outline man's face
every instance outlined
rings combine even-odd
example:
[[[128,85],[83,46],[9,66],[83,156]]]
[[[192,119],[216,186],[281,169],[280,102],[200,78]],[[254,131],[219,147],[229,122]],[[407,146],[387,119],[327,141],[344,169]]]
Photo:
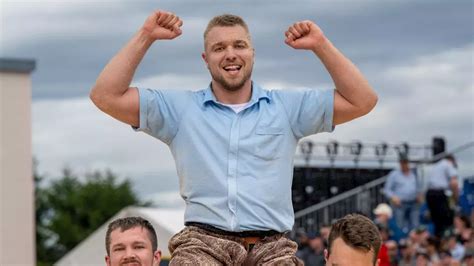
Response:
[[[205,51],[202,56],[206,63],[212,77],[214,83],[222,89],[229,91],[237,91],[247,84],[249,85],[251,81],[250,79],[252,71],[254,58],[254,51],[248,33],[241,25],[225,27],[219,26],[214,27],[209,31],[205,41]]]
[[[386,244],[388,252],[388,255],[391,257],[396,257],[398,254],[398,249],[397,245],[395,241],[391,240],[392,241],[387,241]]]
[[[409,162],[407,161],[400,161],[400,167],[403,172],[408,172],[410,170],[409,166]]]
[[[410,246],[404,245],[402,246],[400,246],[400,251],[401,255],[403,258],[407,258],[412,256],[413,251]]]
[[[372,251],[366,252],[359,250],[353,248],[348,245],[340,238],[336,238],[332,243],[331,252],[329,255],[326,249],[325,252],[326,266],[362,266],[373,265],[374,252]],[[379,264],[378,260],[376,265]]]
[[[324,226],[325,227],[321,227],[320,232],[321,235],[325,241],[327,241],[329,237],[330,231],[330,227]]]
[[[324,247],[324,243],[322,238],[320,237],[316,237],[314,238],[309,240],[309,246],[315,251],[317,251],[322,252],[322,251]]]
[[[159,265],[161,254],[160,250],[153,252],[152,248],[152,244],[148,234],[148,229],[138,226],[121,232],[121,229],[117,229],[111,232],[110,239],[110,255],[106,256],[106,262],[108,266],[130,265],[139,266],[139,265],[146,266]]]
[[[429,265],[429,261],[425,256],[420,254],[416,256],[416,265],[418,266],[418,265],[422,266]]]

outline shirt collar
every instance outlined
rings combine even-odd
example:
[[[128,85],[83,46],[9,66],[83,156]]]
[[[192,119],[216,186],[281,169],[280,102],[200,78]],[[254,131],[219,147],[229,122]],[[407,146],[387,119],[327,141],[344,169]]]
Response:
[[[266,99],[266,100],[270,101],[270,98],[267,91],[261,88],[259,85],[252,81],[252,95],[248,105],[252,105],[262,99]],[[204,93],[202,103],[203,106],[210,102],[219,103],[216,98],[211,88],[211,84],[209,84],[209,86],[202,92]]]

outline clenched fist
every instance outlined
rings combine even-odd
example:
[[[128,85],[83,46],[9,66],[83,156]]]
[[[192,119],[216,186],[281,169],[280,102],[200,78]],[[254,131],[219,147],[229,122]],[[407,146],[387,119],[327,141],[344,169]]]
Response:
[[[315,50],[325,41],[325,37],[322,31],[314,22],[307,20],[292,24],[285,33],[286,38],[285,43],[291,47],[297,49]]]
[[[161,10],[157,10],[152,13],[146,20],[142,28],[153,40],[159,40],[166,39],[170,40],[175,38],[179,36],[182,32],[180,28],[183,24],[180,18],[173,13]]]

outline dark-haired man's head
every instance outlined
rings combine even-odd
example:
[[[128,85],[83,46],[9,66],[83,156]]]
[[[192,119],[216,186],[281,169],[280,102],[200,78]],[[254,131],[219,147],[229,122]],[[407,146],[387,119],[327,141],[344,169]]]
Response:
[[[325,247],[324,239],[322,237],[319,233],[309,233],[308,236],[308,243],[311,249],[316,252],[322,254]]]
[[[447,154],[445,157],[445,159],[450,160],[448,161],[452,161],[451,162],[455,168],[457,168],[457,164],[456,159],[453,154]]]
[[[409,163],[410,163],[407,155],[400,155],[399,158],[400,170],[405,173],[408,173],[410,171],[410,167]]]
[[[336,265],[341,266],[378,265],[378,254],[381,244],[381,238],[378,230],[374,223],[368,218],[362,215],[356,214],[349,214],[342,218],[332,225],[331,231],[329,237],[327,250],[325,251],[326,265],[329,266]]]
[[[330,224],[323,224],[322,226],[321,224],[319,231],[325,242],[327,244],[328,239],[329,237],[331,226]]]
[[[105,258],[107,266],[112,266],[130,264],[150,266],[153,265],[158,265],[161,259],[161,251],[158,250],[158,246],[156,233],[150,222],[140,217],[128,217],[115,220],[108,225],[105,242],[107,254]]]

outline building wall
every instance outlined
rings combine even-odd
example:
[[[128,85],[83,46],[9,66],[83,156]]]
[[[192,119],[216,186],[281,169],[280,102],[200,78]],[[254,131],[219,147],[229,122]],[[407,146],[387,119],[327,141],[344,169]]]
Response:
[[[0,72],[0,265],[36,265],[35,250],[34,184],[32,171],[31,118],[31,82],[30,73]]]

